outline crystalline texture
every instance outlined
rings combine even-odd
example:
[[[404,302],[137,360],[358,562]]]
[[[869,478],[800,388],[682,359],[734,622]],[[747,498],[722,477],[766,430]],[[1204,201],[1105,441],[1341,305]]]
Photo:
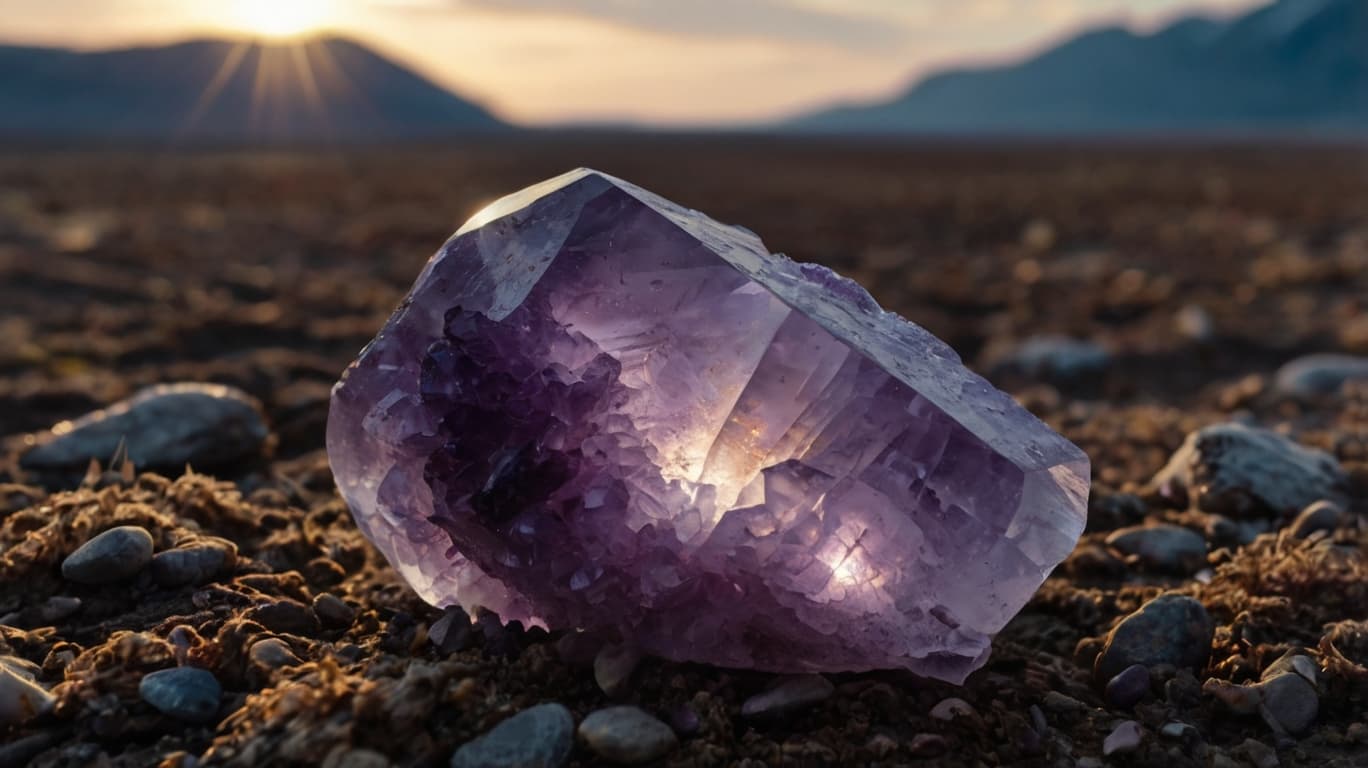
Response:
[[[613,635],[666,658],[779,671],[905,669],[957,682],[985,660],[991,640],[1073,546],[1084,525],[1089,466],[1082,452],[963,366],[953,351],[927,331],[879,307],[860,286],[822,267],[769,254],[758,238],[599,172],[578,170],[505,197],[474,217],[432,258],[403,303],[334,390],[327,447],[339,486],[362,529],[423,598],[436,605],[484,606],[509,620]]]

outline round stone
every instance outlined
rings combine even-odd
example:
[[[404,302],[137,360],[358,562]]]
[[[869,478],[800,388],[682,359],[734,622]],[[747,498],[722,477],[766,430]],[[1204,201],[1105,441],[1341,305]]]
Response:
[[[608,696],[618,696],[626,691],[632,675],[642,658],[640,652],[628,645],[609,645],[603,647],[596,656],[593,665],[595,679],[601,690]]]
[[[0,727],[20,724],[49,711],[55,702],[54,697],[25,674],[20,674],[16,669],[21,665],[0,663]]]
[[[255,664],[268,668],[279,668],[298,665],[300,661],[288,644],[278,638],[265,638],[252,644],[249,649],[249,659]]]
[[[158,553],[151,559],[151,570],[153,578],[160,586],[170,587],[201,584],[233,567],[237,560],[237,547],[233,542],[215,537],[207,537],[200,540]]]
[[[139,685],[139,693],[143,700],[164,714],[183,721],[194,723],[205,723],[213,720],[218,712],[222,690],[220,685],[211,672],[193,667],[178,667],[149,673],[142,678]]]
[[[633,765],[652,761],[670,752],[678,743],[675,733],[668,725],[641,709],[631,706],[617,706],[598,710],[588,715],[580,725],[578,731],[580,738],[600,757],[616,764]]]
[[[1145,565],[1155,570],[1185,574],[1198,570],[1206,562],[1207,544],[1203,536],[1184,527],[1167,524],[1152,524],[1119,529],[1106,538],[1107,545],[1126,555],[1133,556]]]
[[[1238,518],[1294,512],[1320,499],[1345,501],[1349,493],[1349,479],[1335,457],[1323,451],[1303,446],[1279,433],[1234,422],[1212,425],[1189,434],[1182,445],[1153,479],[1153,486],[1172,503],[1185,505],[1190,501],[1203,511]]]
[[[1117,725],[1109,735],[1104,739],[1102,752],[1104,756],[1110,756],[1114,754],[1121,754],[1134,751],[1139,747],[1143,737],[1143,730],[1139,722],[1128,720]]]
[[[91,585],[98,585],[125,579],[138,573],[150,563],[153,557],[154,542],[152,537],[145,529],[135,526],[120,526],[103,532],[86,542],[64,560],[61,567],[63,577],[74,582]]]
[[[314,598],[311,606],[316,616],[324,626],[332,628],[345,628],[350,626],[355,619],[356,611],[339,597],[330,593],[321,593]]]
[[[1314,354],[1295,359],[1282,366],[1275,375],[1275,388],[1281,393],[1297,397],[1312,398],[1337,393],[1348,381],[1368,381],[1368,358],[1339,354]]]
[[[458,748],[450,762],[451,768],[557,768],[565,764],[573,747],[574,721],[570,710],[557,703],[545,703],[522,711],[503,721],[488,732]]]
[[[1108,681],[1104,694],[1106,700],[1109,706],[1120,709],[1129,709],[1141,701],[1150,689],[1151,676],[1148,668],[1141,664],[1135,664],[1128,667]]]
[[[1289,672],[1277,675],[1257,684],[1267,716],[1272,718],[1290,734],[1300,734],[1310,727],[1318,715],[1319,699],[1316,688],[1301,675]]]
[[[1196,728],[1189,724],[1177,721],[1172,721],[1165,724],[1160,730],[1160,735],[1168,739],[1185,742],[1192,742],[1200,738],[1200,734]]]
[[[1148,667],[1164,664],[1200,671],[1208,659],[1215,628],[1213,621],[1201,603],[1191,597],[1180,595],[1161,595],[1145,604],[1138,610],[1118,623],[1108,635],[1094,666],[1094,678],[1099,681],[1109,681],[1127,668],[1136,664]]]
[[[257,400],[234,388],[215,384],[181,383],[160,385],[140,391],[131,398],[91,413],[49,434],[19,460],[23,466],[41,471],[83,467],[91,460],[106,461],[122,452],[133,466],[182,470],[188,464],[198,467],[224,465],[258,453],[270,435]]]

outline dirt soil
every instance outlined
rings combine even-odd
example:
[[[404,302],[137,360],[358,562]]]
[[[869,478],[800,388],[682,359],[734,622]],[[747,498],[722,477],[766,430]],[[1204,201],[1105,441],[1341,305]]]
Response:
[[[464,648],[443,654],[427,636],[440,612],[420,602],[357,530],[334,488],[322,444],[330,385],[381,325],[436,247],[485,201],[578,165],[594,166],[761,234],[771,249],[832,266],[864,283],[882,304],[929,328],[1090,454],[1094,476],[1086,556],[1069,560],[997,639],[990,661],[961,688],[897,673],[830,675],[836,694],[783,720],[756,723],[740,717],[741,702],[772,683],[771,675],[646,659],[620,699],[662,715],[689,703],[702,726],[657,764],[675,766],[850,765],[1101,766],[1103,740],[1121,720],[1137,720],[1145,732],[1139,748],[1104,759],[1121,766],[1368,766],[1368,449],[1368,386],[1303,401],[1276,392],[1271,377],[1281,364],[1312,351],[1368,354],[1368,153],[1361,149],[864,145],[667,138],[520,140],[399,151],[238,153],[106,152],[0,155],[0,652],[33,662],[57,701],[52,713],[0,729],[0,766],[445,765],[456,748],[517,711],[546,700],[564,703],[577,717],[613,702],[556,634],[482,622]],[[231,470],[167,477],[116,464],[69,479],[38,478],[17,468],[28,435],[165,380],[235,384],[261,400],[275,436],[270,452]],[[1243,545],[1220,541],[1208,515],[1164,502],[1147,483],[1191,430],[1233,418],[1280,430],[1335,457],[1350,478],[1351,513],[1334,533],[1302,541],[1279,532],[1289,516],[1262,521],[1268,532]],[[1090,674],[1101,636],[1147,599],[1167,590],[1199,598],[1217,623],[1210,660],[1201,672],[1167,670],[1135,708],[1109,708]],[[142,576],[121,584],[81,586],[62,579],[60,561],[96,533],[119,524],[143,525],[162,549],[195,534],[224,537],[238,546],[236,567],[206,583],[170,589]],[[1247,683],[1287,649],[1303,649],[1318,665],[1319,716],[1304,735],[1280,740],[1258,715],[1240,715],[1200,687],[1209,678]],[[1209,560],[1196,574],[1168,575],[1096,554],[1109,530],[1147,520],[1173,522],[1208,536]],[[206,725],[183,725],[139,699],[141,675],[182,661],[210,669],[225,689],[220,714]],[[1043,333],[1089,339],[1110,351],[1104,365],[1071,375],[1024,375],[997,364],[1024,339]],[[276,667],[248,653],[260,639],[279,638],[299,660]],[[930,716],[934,704],[954,695],[974,710],[947,722]],[[1171,740],[1158,732],[1174,720],[1194,726],[1197,734]],[[348,611],[310,609],[324,593],[342,599]],[[599,764],[582,743],[569,764]]]

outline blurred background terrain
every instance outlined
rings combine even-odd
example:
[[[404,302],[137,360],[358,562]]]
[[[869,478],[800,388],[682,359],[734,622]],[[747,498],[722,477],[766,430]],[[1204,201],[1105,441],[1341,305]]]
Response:
[[[527,0],[301,0],[294,3],[64,0],[45,4],[3,0],[26,40],[0,47],[0,137],[41,141],[143,141],[175,146],[198,142],[373,142],[578,125],[816,132],[839,135],[1044,136],[1193,136],[1361,137],[1368,128],[1368,8],[1358,0],[1191,0],[1043,0],[1021,3],[981,0],[962,3],[776,0],[679,6],[638,2]],[[195,37],[162,44],[129,42],[188,31]],[[40,45],[74,38],[84,43],[76,48]]]

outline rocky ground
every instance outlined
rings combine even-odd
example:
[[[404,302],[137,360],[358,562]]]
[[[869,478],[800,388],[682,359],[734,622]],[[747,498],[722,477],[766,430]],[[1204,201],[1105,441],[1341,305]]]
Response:
[[[1368,766],[1368,162],[1360,149],[856,147],[735,140],[582,140],[393,152],[239,154],[93,153],[0,156],[0,762],[0,766],[492,765],[502,755],[529,765],[595,765],[613,761],[666,765]],[[385,319],[427,257],[481,202],[576,165],[596,166],[762,234],[773,249],[832,265],[864,282],[881,302],[931,329],[1090,454],[1095,472],[1088,530],[1076,551],[997,641],[990,662],[961,689],[895,672],[793,678],[636,658],[629,650],[583,648],[571,637],[423,606],[359,534],[333,487],[322,445],[330,384]],[[162,381],[228,384],[261,404],[264,420],[229,389],[163,390],[88,426],[61,424]],[[64,441],[32,451],[54,424]]]

